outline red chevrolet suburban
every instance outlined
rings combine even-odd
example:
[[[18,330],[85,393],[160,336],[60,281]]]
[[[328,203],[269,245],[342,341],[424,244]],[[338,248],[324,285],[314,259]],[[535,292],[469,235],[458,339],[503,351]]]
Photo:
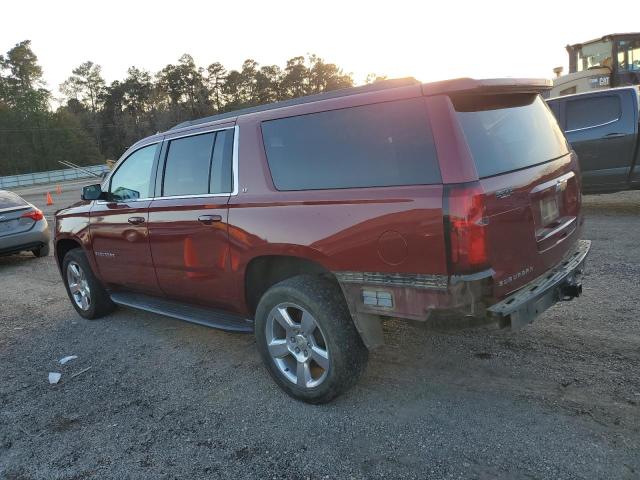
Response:
[[[400,79],[226,113],[185,123],[140,141],[128,149],[102,184],[84,187],[81,203],[56,213],[55,255],[71,301],[80,315],[91,320],[107,314],[117,305],[133,307],[221,329],[255,333],[256,344],[272,377],[290,396],[312,403],[327,402],[354,384],[365,369],[369,350],[383,343],[381,320],[391,317],[418,321],[459,316],[494,320],[502,326],[521,327],[558,301],[572,299],[581,293],[580,278],[591,242],[579,239],[582,224],[579,163],[540,93],[551,86],[547,80],[454,80],[425,84],[409,79]]]

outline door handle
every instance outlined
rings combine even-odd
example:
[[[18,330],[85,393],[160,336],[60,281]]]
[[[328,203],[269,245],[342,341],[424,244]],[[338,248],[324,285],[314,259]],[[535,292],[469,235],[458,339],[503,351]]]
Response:
[[[139,217],[135,216],[137,217],[130,217],[127,222],[133,225],[137,225],[141,224],[145,222],[145,218],[143,217]]]
[[[222,221],[222,216],[220,215],[202,215],[198,217],[198,221],[203,224],[208,225],[210,225],[214,223],[214,222],[218,222]]]
[[[623,133],[609,133],[602,138],[607,139],[612,139],[624,137],[626,135]]]

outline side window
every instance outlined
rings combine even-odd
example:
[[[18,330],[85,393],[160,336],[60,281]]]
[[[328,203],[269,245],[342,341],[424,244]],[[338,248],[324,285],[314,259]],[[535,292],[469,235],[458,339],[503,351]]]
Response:
[[[205,194],[209,193],[209,177],[215,133],[208,133],[171,140],[169,143],[164,174],[163,189],[163,196],[192,195]]]
[[[640,71],[640,39],[635,39],[633,40],[622,40],[618,42],[618,71],[623,72],[625,71],[636,72]]]
[[[136,151],[127,157],[112,176],[110,182],[110,187],[109,191],[114,201],[123,201],[149,197],[151,194],[150,190],[151,184],[151,176],[154,160],[158,145],[154,144],[142,148]]]
[[[217,132],[216,136],[210,176],[210,193],[231,193],[233,190],[232,165],[234,130],[230,129]]]
[[[619,97],[615,95],[602,96],[590,97],[567,101],[565,113],[566,119],[566,130],[568,131],[598,126],[620,119],[621,106]]]
[[[421,98],[354,107],[262,122],[262,133],[269,166],[275,186],[281,190],[329,189],[440,183],[440,176],[434,143],[424,102]]]

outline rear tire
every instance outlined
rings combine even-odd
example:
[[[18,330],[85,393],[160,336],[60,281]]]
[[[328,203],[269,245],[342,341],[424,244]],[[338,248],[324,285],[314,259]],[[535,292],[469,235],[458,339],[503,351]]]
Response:
[[[356,329],[339,286],[318,276],[300,275],[283,281],[271,287],[263,296],[258,305],[255,318],[255,333],[258,349],[269,372],[278,385],[291,396],[308,403],[319,404],[328,402],[357,383],[366,368],[368,352]]]
[[[67,292],[73,306],[81,317],[88,319],[96,319],[104,316],[111,312],[115,309],[115,304],[111,301],[110,296],[95,276],[83,251],[81,248],[76,248],[67,252],[62,263],[62,274]]]
[[[39,258],[48,256],[50,252],[50,247],[49,245],[45,245],[41,247],[33,250],[32,249],[32,254],[33,252],[34,256]]]

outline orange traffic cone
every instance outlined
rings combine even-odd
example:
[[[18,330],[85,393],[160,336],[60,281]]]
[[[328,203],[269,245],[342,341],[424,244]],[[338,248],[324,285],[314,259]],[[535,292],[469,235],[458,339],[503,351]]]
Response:
[[[60,195],[62,193],[62,189],[61,185],[57,185],[56,190],[56,194]]]
[[[49,206],[53,205],[54,203],[51,195],[50,192],[47,192],[46,199],[46,205]]]

